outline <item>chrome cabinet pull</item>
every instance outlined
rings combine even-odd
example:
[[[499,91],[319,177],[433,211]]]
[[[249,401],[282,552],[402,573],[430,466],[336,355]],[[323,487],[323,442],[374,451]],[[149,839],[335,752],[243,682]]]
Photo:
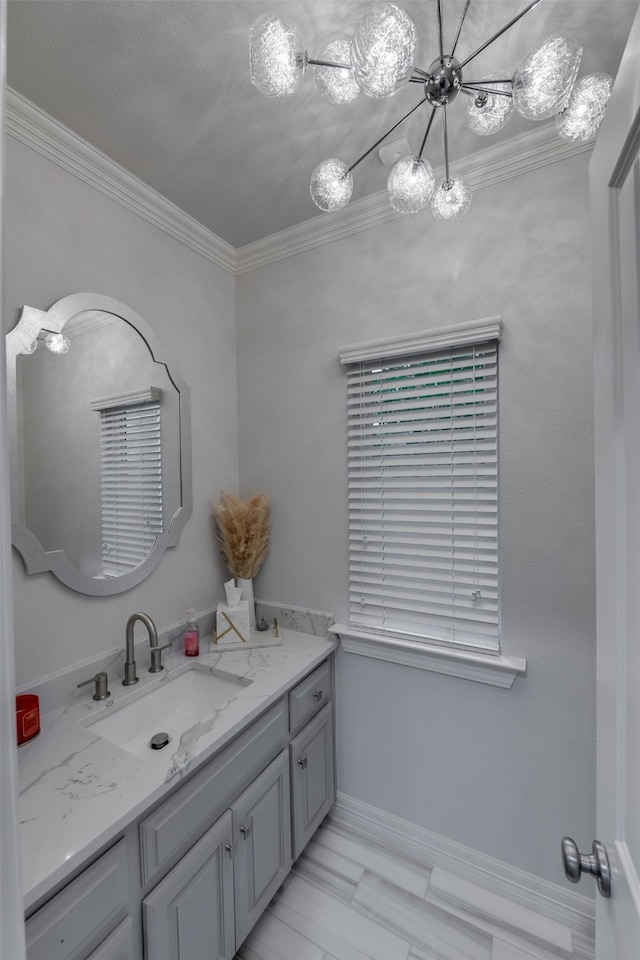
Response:
[[[297,760],[298,763],[302,769],[305,769],[307,765],[307,758],[306,756]]]
[[[252,826],[250,823],[248,826],[244,826],[244,825],[240,827],[240,831],[245,839],[249,836],[250,836],[252,830]]]
[[[321,701],[323,697],[323,691],[321,690],[317,690],[319,691],[314,691],[313,696],[313,698],[317,701]]]

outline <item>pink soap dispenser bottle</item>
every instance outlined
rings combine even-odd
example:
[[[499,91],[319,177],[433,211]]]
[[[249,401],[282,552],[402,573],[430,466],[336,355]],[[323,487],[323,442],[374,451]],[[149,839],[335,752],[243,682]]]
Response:
[[[191,657],[199,656],[199,629],[194,609],[189,609],[186,614],[187,618],[184,634],[184,651],[186,656]]]

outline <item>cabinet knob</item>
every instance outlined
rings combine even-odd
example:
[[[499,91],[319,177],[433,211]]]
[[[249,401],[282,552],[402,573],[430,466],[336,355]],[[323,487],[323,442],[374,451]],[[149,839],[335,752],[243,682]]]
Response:
[[[245,839],[251,834],[252,829],[252,825],[250,823],[248,826],[244,826],[244,825],[240,827],[240,831]]]
[[[307,758],[306,756],[297,760],[298,763],[302,769],[305,769],[307,765]]]
[[[230,858],[232,858],[234,854],[234,845],[227,843],[225,846],[225,848],[228,853]]]
[[[323,692],[322,690],[318,690],[313,692],[313,698],[317,701],[321,701],[323,697]]]

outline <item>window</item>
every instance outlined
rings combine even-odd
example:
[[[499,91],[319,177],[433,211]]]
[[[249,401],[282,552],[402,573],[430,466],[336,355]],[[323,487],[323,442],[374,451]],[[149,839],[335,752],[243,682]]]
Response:
[[[93,402],[91,407],[101,413],[101,494],[103,575],[118,576],[138,566],[150,552],[158,535],[163,532],[162,500],[162,468],[160,403],[161,391],[154,387],[145,391]]]
[[[499,654],[498,499],[498,345],[501,323],[494,320],[461,325],[408,340],[384,341],[342,351],[341,360],[348,368],[348,436],[350,615],[349,628],[388,638],[448,645],[467,650]]]

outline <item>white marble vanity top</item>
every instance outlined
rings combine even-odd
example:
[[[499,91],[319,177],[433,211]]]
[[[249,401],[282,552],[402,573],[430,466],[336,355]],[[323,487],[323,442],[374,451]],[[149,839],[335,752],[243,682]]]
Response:
[[[138,685],[124,688],[119,677],[109,675],[110,700],[94,702],[90,685],[84,688],[82,697],[41,716],[41,734],[19,749],[19,804],[24,902],[27,909],[198,766],[234,738],[243,728],[335,649],[337,641],[281,629],[282,645],[276,646],[204,652],[195,660],[176,652],[166,656],[163,674],[149,675],[147,660],[138,659]],[[149,686],[161,684],[183,669],[194,665],[215,669],[252,681],[204,722],[195,724],[177,741],[141,760],[96,735],[83,723],[92,712],[104,710],[107,702],[115,705],[125,698],[137,697]]]

